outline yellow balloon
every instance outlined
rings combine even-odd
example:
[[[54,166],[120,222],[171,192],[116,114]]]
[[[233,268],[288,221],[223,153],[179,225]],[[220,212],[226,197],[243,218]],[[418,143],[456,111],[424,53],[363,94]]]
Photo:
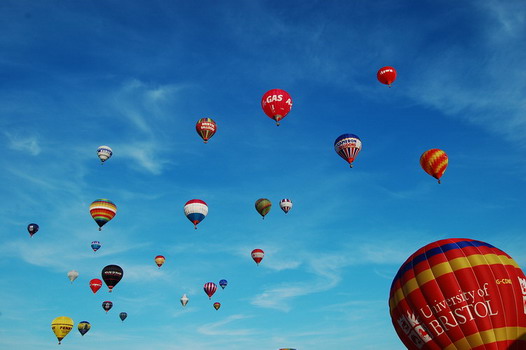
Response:
[[[73,327],[74,323],[72,319],[68,317],[63,316],[55,318],[52,322],[51,327],[59,342],[59,344],[61,344],[61,340],[70,332]]]

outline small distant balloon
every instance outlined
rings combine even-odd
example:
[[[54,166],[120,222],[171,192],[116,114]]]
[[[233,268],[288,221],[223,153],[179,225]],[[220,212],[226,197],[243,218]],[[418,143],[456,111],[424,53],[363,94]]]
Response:
[[[61,344],[62,339],[70,332],[73,327],[74,323],[72,319],[68,317],[64,316],[63,316],[55,318],[52,322],[51,325],[52,330],[56,336],[58,340],[58,343]]]
[[[98,249],[102,248],[101,247],[101,243],[98,241],[92,241],[91,246],[91,247],[95,253]]]
[[[108,146],[102,145],[104,146],[99,146],[97,150],[97,155],[101,161],[101,165],[102,164],[111,157],[113,153],[111,148]]]
[[[91,324],[87,321],[81,321],[78,325],[78,330],[83,337],[91,328]]]
[[[106,313],[113,307],[113,303],[110,301],[105,301],[102,303],[102,307],[106,312]]]
[[[39,225],[35,223],[30,223],[27,227],[28,232],[29,232],[31,238],[35,233],[37,233],[39,229]]]
[[[380,68],[377,73],[377,79],[383,84],[387,85],[391,88],[391,84],[395,81],[397,74],[396,70],[393,67],[387,66]]]
[[[180,300],[181,303],[184,308],[187,304],[189,300],[189,298],[185,295],[187,294],[183,294],[183,295]]]
[[[255,249],[251,252],[251,256],[254,261],[255,261],[258,266],[260,262],[261,262],[264,256],[264,251],[261,249]]]
[[[348,162],[352,169],[353,164],[352,164],[355,159],[362,148],[362,143],[360,139],[357,135],[353,134],[342,134],[335,140],[334,144],[334,148],[337,154],[342,158]]]
[[[187,218],[194,224],[194,228],[197,229],[197,225],[207,216],[208,212],[208,208],[207,204],[203,201],[198,199],[194,199],[187,202],[184,207],[184,212]]]
[[[102,287],[102,280],[98,279],[91,279],[89,285],[91,289],[94,294]]]
[[[204,142],[205,143],[207,143],[210,138],[214,135],[217,129],[217,126],[215,121],[210,118],[200,118],[196,124],[196,130],[199,135],[200,135]]]
[[[420,164],[424,171],[433,177],[437,179],[439,184],[441,183],[440,179],[443,175],[448,165],[448,157],[446,153],[442,150],[438,149],[430,149],[422,154],[420,158]]]
[[[291,200],[289,199],[282,199],[280,202],[280,208],[287,214],[292,207],[293,205]]]
[[[222,305],[218,302],[215,302],[213,305],[213,306],[216,310],[220,310],[219,309],[221,306]]]
[[[166,260],[164,256],[160,255],[159,255],[154,258],[154,260],[155,262],[159,268],[164,264],[165,260]]]
[[[127,318],[127,313],[125,312],[121,312],[119,315],[119,316],[122,322],[123,321]]]
[[[264,220],[264,217],[268,214],[271,209],[272,204],[271,201],[265,198],[259,198],[255,203],[255,207],[257,211],[262,217]]]
[[[212,282],[207,282],[209,283],[205,283],[204,288],[205,293],[209,296],[209,299],[211,299],[211,296],[215,293],[217,289],[217,285],[216,284]]]
[[[227,285],[228,284],[227,280],[223,279],[219,281],[219,285],[220,285],[222,289],[226,289],[225,288]]]
[[[99,231],[101,231],[102,227],[108,222],[113,219],[117,212],[117,208],[115,204],[111,200],[107,199],[98,199],[91,203],[89,210],[92,217],[99,226]]]
[[[106,265],[101,272],[102,278],[108,287],[110,293],[113,289],[118,282],[122,279],[123,275],[123,270],[120,266],[116,265]]]
[[[72,270],[67,273],[67,277],[68,277],[71,283],[73,283],[73,282],[79,275],[78,271]]]
[[[292,100],[288,92],[284,90],[278,89],[273,89],[266,92],[263,96],[261,101],[261,105],[264,112],[268,117],[276,121],[276,125],[279,126],[282,119],[289,113],[292,108]]]

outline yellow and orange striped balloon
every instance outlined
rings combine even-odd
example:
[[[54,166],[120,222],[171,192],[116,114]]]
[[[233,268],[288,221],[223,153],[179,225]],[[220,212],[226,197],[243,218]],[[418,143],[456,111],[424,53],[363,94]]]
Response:
[[[444,173],[448,165],[448,157],[446,153],[442,150],[438,149],[430,149],[422,154],[420,158],[420,162],[421,166],[425,172],[437,179],[440,185],[440,179]]]

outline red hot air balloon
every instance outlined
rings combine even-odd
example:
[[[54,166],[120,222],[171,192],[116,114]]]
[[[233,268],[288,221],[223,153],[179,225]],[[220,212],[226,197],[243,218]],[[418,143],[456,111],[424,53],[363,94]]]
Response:
[[[438,149],[430,149],[422,154],[420,158],[420,162],[421,166],[425,172],[437,179],[440,185],[440,179],[443,175],[448,165],[448,157],[446,153],[442,150]]]
[[[264,251],[260,249],[254,249],[251,253],[252,260],[253,259],[256,263],[258,266],[260,262],[261,262],[264,256]]]
[[[90,287],[93,292],[93,293],[97,293],[97,292],[102,286],[102,280],[98,279],[92,279],[89,284]]]
[[[389,305],[393,324],[401,340],[409,350],[495,350],[526,349],[526,277],[515,261],[506,253],[487,243],[469,239],[446,239],[431,243],[418,250],[406,260],[399,270],[391,286]]]
[[[276,121],[276,125],[280,125],[280,120],[284,118],[288,114],[292,108],[292,100],[288,92],[280,89],[273,89],[266,92],[263,96],[261,102],[262,108],[266,115],[272,119]]]
[[[205,293],[209,296],[209,299],[211,299],[211,296],[215,293],[217,289],[217,285],[216,284],[212,282],[209,282],[204,284],[204,289]]]
[[[210,118],[200,118],[196,124],[196,130],[199,135],[200,135],[204,142],[205,143],[207,143],[210,138],[214,135],[217,129],[217,125],[215,121]]]
[[[377,79],[383,84],[385,84],[391,87],[391,84],[395,81],[397,74],[396,70],[393,67],[387,66],[380,68],[377,73]]]

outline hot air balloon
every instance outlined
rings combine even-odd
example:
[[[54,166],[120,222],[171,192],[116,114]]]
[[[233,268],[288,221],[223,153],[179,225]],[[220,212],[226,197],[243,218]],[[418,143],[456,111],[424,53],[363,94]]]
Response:
[[[91,326],[89,322],[87,321],[83,321],[78,324],[78,329],[81,335],[83,336],[90,330]]]
[[[280,120],[284,118],[290,111],[292,107],[292,100],[288,92],[280,89],[273,89],[266,92],[263,96],[261,102],[262,108],[266,115],[272,119],[276,121],[276,125],[279,126],[280,124]]]
[[[159,268],[163,265],[165,261],[165,257],[161,255],[157,255],[159,256],[156,256],[154,260],[157,265]]]
[[[61,340],[70,332],[73,327],[74,323],[72,319],[68,317],[64,316],[63,316],[55,318],[52,322],[51,325],[52,330],[56,336],[58,340],[59,344],[61,344]]]
[[[218,302],[215,302],[213,305],[213,306],[216,310],[220,310],[219,309],[221,306],[222,305]]]
[[[184,212],[187,218],[194,224],[194,228],[197,229],[197,225],[205,218],[208,213],[208,208],[207,204],[203,201],[198,199],[194,199],[187,202],[184,207]]]
[[[252,260],[253,259],[256,263],[258,266],[260,262],[261,262],[264,256],[264,251],[260,249],[254,249],[251,253]]]
[[[197,132],[201,137],[204,141],[204,143],[207,143],[210,138],[214,135],[217,129],[217,126],[215,121],[210,118],[203,118],[198,120],[196,124],[196,130]]]
[[[99,231],[101,231],[102,227],[108,222],[116,215],[117,209],[116,205],[111,201],[107,199],[98,199],[91,203],[89,210],[92,217],[96,222],[99,226]]]
[[[506,350],[513,349],[526,349],[526,277],[515,261],[506,253],[487,243],[470,239],[455,239],[436,241],[421,248],[408,258],[400,268],[393,281],[390,292],[389,303],[392,322],[399,337],[409,350],[459,350],[482,349]]]
[[[102,278],[108,287],[110,293],[113,289],[116,284],[122,279],[123,275],[123,270],[120,266],[116,265],[109,265],[104,267],[101,273],[102,277]]]
[[[101,165],[102,164],[112,156],[112,150],[110,147],[103,145],[104,146],[99,146],[97,150],[97,155],[101,161]]]
[[[267,215],[270,210],[272,205],[271,201],[265,198],[259,198],[255,203],[255,207],[257,211],[262,217],[264,220],[265,215]]]
[[[181,303],[184,308],[187,304],[189,300],[189,298],[185,295],[187,294],[183,294],[183,295],[180,300]]]
[[[204,284],[204,289],[205,293],[209,296],[209,299],[211,299],[211,296],[216,292],[217,288],[216,284],[212,282],[209,282]]]
[[[377,79],[383,84],[385,84],[391,87],[391,84],[395,81],[397,73],[395,69],[393,67],[387,66],[379,69],[377,73]]]
[[[289,199],[282,199],[280,202],[280,208],[287,214],[292,207],[293,205],[291,200]]]
[[[127,313],[125,312],[121,312],[119,315],[119,316],[122,322],[123,321],[127,318]]]
[[[92,279],[89,284],[92,291],[95,293],[102,287],[102,280],[98,279]]]
[[[223,279],[219,281],[219,284],[222,288],[223,289],[226,287],[228,283],[227,280]]]
[[[73,270],[72,270],[67,273],[67,277],[68,277],[71,283],[73,283],[74,280],[78,277],[79,273],[77,271]]]
[[[442,150],[438,149],[430,149],[422,154],[420,158],[420,162],[421,166],[425,172],[437,179],[440,185],[440,179],[444,173],[448,165],[448,157],[446,153]]]
[[[34,223],[30,223],[27,227],[28,232],[29,232],[31,238],[35,233],[37,233],[39,229],[39,225]]]
[[[334,144],[334,148],[336,152],[341,157],[349,163],[352,169],[352,163],[355,159],[358,154],[361,150],[362,146],[362,142],[358,136],[353,134],[342,134],[335,140]]]
[[[92,241],[91,246],[91,247],[95,253],[98,249],[100,249],[101,245],[102,244],[98,241]]]
[[[106,313],[113,307],[113,303],[110,301],[105,301],[102,303],[102,307],[106,312]]]

